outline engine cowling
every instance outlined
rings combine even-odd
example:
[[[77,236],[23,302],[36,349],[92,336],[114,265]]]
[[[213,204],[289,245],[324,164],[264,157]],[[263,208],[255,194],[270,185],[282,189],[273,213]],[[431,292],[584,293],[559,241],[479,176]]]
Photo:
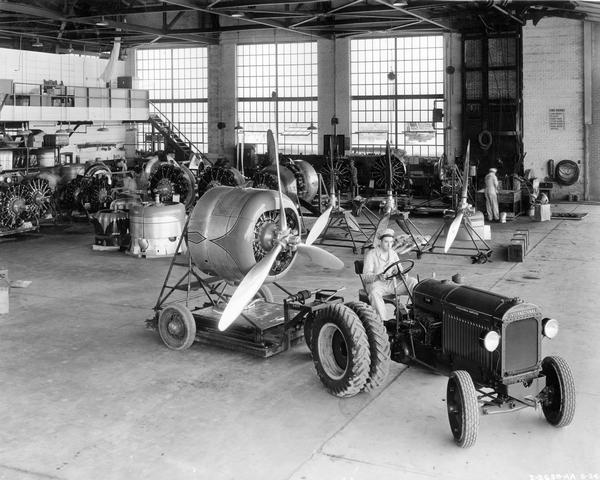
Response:
[[[232,284],[238,284],[248,271],[272,249],[278,231],[280,206],[278,192],[273,190],[219,186],[209,190],[200,198],[191,214],[188,229],[188,247],[196,266],[205,273],[216,276]],[[296,251],[283,251],[278,257],[266,281],[272,282],[283,276],[291,266],[296,256]],[[283,200],[289,228],[299,233],[300,225],[298,212],[294,204],[288,197],[284,196]]]

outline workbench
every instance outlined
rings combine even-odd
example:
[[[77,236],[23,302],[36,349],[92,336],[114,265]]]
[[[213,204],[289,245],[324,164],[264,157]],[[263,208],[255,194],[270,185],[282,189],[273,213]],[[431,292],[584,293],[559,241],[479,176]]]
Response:
[[[514,214],[515,217],[522,213],[522,209],[521,190],[498,190],[498,198],[499,212],[505,212]],[[485,190],[481,189],[476,192],[476,205],[477,209],[483,212],[486,212],[486,207]]]

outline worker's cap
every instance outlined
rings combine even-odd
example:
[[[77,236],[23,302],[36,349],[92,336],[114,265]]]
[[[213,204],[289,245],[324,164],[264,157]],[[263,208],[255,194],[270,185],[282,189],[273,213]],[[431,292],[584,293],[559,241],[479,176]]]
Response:
[[[496,173],[497,171],[497,169],[495,168],[491,168],[490,167],[489,172]]]
[[[393,229],[387,228],[389,229],[384,230],[384,231],[379,237],[379,239],[384,239],[382,238],[389,237],[393,238],[395,237],[395,233]]]

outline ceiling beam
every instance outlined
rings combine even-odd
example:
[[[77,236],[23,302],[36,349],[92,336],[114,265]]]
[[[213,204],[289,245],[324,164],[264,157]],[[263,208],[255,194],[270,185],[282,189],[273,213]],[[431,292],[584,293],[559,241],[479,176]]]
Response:
[[[315,15],[309,18],[291,25],[290,26],[291,28],[295,28],[306,23],[309,23],[315,20],[323,17],[332,15],[337,12],[362,2],[362,0],[353,0],[344,5],[335,8],[324,13]]]
[[[87,25],[95,25],[94,20],[82,19],[78,17],[70,18],[51,10],[45,8],[19,3],[12,3],[0,2],[0,11],[8,11],[16,13],[24,14],[44,19],[51,19],[59,22],[63,21]],[[166,37],[181,41],[204,44],[209,43],[217,43],[216,39],[202,39],[192,35],[173,35],[160,29],[107,19],[105,18],[110,27],[127,31],[134,31],[140,33]],[[123,32],[115,32],[115,36],[119,36]],[[91,18],[98,18],[99,14]]]
[[[395,6],[387,0],[374,0],[378,3],[399,11],[411,16],[432,24],[437,26],[445,30],[452,31],[454,30],[448,26],[422,16],[416,13],[414,13],[407,9],[397,6]]]
[[[265,20],[253,19],[251,16],[247,15],[243,17],[232,17],[231,14],[216,10],[198,6],[196,3],[189,0],[163,0],[169,4],[187,7],[194,10],[210,14],[218,15],[223,17],[230,18],[244,22],[256,23],[268,26],[272,28],[284,30],[309,36],[315,36],[314,34],[294,29],[279,23]],[[248,6],[243,3],[242,9]],[[291,3],[289,2],[276,2],[279,3]],[[219,7],[221,7],[221,3],[219,3]]]

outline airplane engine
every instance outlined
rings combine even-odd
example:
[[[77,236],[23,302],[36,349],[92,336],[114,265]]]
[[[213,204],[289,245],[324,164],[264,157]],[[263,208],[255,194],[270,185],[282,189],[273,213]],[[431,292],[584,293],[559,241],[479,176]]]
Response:
[[[238,284],[253,266],[257,263],[273,248],[279,230],[280,205],[278,191],[222,186],[218,186],[207,191],[198,201],[190,216],[188,228],[188,248],[196,265],[204,272],[221,278],[232,284]],[[291,266],[296,256],[296,250],[286,249],[279,254],[270,271],[266,281],[271,283],[282,277]],[[298,235],[300,226],[298,211],[291,200],[283,196],[288,227]]]
[[[289,196],[292,200],[301,199],[307,202],[311,202],[318,192],[318,176],[313,166],[305,160],[293,160],[289,159],[282,162],[280,166],[280,180],[283,193]],[[263,188],[277,190],[278,186],[276,169],[275,165],[269,165],[256,173],[253,179],[255,188]]]
[[[259,189],[268,189],[277,191],[278,187],[277,173],[277,169],[275,165],[271,165],[262,169],[255,174],[253,178],[253,187]],[[282,192],[294,201],[298,198],[298,192],[296,180],[294,173],[290,170],[282,166],[280,170],[280,177],[279,181],[281,185]]]

